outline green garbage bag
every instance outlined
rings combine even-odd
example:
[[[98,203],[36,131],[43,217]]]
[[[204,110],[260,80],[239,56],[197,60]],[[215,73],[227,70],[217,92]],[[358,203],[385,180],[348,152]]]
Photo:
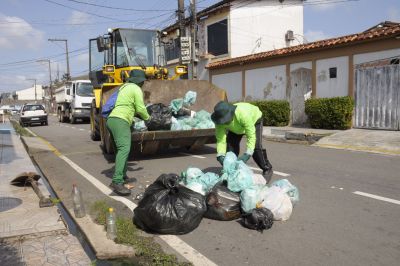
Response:
[[[299,191],[297,187],[292,184],[286,179],[275,180],[271,185],[272,188],[272,186],[276,186],[278,187],[285,193],[289,196],[292,203],[293,204],[295,204],[299,202]]]
[[[197,93],[193,91],[188,91],[185,95],[183,99],[183,105],[185,106],[189,106],[193,105],[196,101],[197,95]]]
[[[169,106],[174,114],[176,114],[183,106],[183,102],[184,102],[182,98],[177,98],[179,99],[174,99],[170,102],[170,106]]]
[[[260,193],[263,187],[259,185],[255,185],[250,187],[243,190],[240,194],[240,198],[241,206],[242,210],[246,213],[250,213],[251,211],[257,207],[257,203],[259,203],[260,197]]]
[[[135,117],[134,120],[134,122],[132,126],[134,131],[143,132],[141,131],[146,131],[147,129],[147,128],[144,121],[140,119]]]
[[[228,152],[225,157],[223,164],[223,174],[222,178],[227,181],[228,185],[228,189],[234,192],[239,192],[245,189],[254,185],[253,178],[253,173],[251,169],[242,161],[237,159],[236,155],[232,152]]]
[[[183,184],[188,188],[201,194],[204,195],[210,191],[214,186],[214,185],[220,181],[220,177],[216,174],[211,172],[203,173],[200,169],[191,167],[186,170],[187,171],[182,172],[181,176],[183,180]]]

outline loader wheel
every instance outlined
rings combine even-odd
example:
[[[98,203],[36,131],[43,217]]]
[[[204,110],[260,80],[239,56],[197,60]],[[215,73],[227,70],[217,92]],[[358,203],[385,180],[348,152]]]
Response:
[[[107,130],[105,130],[104,134],[104,138],[100,139],[102,140],[102,146],[101,144],[104,153],[107,154],[111,154],[109,155],[115,154],[114,140],[113,140],[109,131]]]
[[[95,106],[95,101],[93,101],[92,104],[90,116],[90,120],[91,132],[90,136],[93,141],[99,141],[100,139],[100,120],[99,122],[100,116]]]

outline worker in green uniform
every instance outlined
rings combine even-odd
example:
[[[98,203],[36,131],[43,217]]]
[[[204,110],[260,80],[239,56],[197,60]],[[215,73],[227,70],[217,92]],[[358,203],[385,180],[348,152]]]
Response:
[[[251,156],[263,172],[264,177],[268,183],[273,175],[272,166],[267,157],[266,151],[262,145],[262,138],[263,122],[262,113],[258,107],[248,103],[241,103],[231,104],[222,100],[214,106],[214,111],[211,117],[216,126],[217,152],[217,160],[222,165],[227,151],[232,151],[237,155],[239,160],[241,160],[246,163]],[[247,139],[247,151],[239,157],[240,147],[240,142],[243,136],[244,134]]]
[[[110,187],[113,188],[114,192],[120,195],[128,195],[132,192],[124,185],[124,179],[127,179],[126,175],[127,167],[127,162],[131,147],[131,126],[135,115],[139,115],[144,121],[148,121],[150,117],[144,104],[143,93],[141,89],[146,79],[144,71],[140,70],[131,70],[127,82],[120,87],[115,105],[109,116],[108,116],[106,125],[114,140],[116,148],[115,170]]]

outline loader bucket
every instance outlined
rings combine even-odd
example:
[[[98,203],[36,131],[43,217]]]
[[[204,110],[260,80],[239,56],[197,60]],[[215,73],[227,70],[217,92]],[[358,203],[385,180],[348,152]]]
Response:
[[[219,101],[227,99],[225,90],[219,88],[207,81],[187,80],[152,80],[146,82],[142,88],[143,91],[145,104],[156,103],[162,103],[168,106],[173,99],[179,98],[183,98],[188,91],[193,91],[197,92],[197,96],[195,104],[189,108],[194,111],[204,110],[211,113],[214,107]],[[204,144],[215,143],[215,129],[197,129],[193,130],[171,131],[158,131],[132,132],[132,145],[134,152],[145,155],[150,154],[154,154],[172,148],[184,147],[190,150],[193,150],[202,147]],[[103,99],[104,103],[115,89],[103,93]]]

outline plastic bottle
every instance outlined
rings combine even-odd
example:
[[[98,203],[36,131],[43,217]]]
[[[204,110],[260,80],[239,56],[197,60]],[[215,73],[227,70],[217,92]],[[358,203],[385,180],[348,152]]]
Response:
[[[86,215],[82,197],[82,195],[76,184],[73,184],[73,188],[72,193],[73,203],[74,213],[76,218],[81,218],[85,216]]]
[[[113,209],[114,208],[109,208],[109,210],[107,214],[107,238],[114,240],[116,237],[116,218],[115,213]]]

